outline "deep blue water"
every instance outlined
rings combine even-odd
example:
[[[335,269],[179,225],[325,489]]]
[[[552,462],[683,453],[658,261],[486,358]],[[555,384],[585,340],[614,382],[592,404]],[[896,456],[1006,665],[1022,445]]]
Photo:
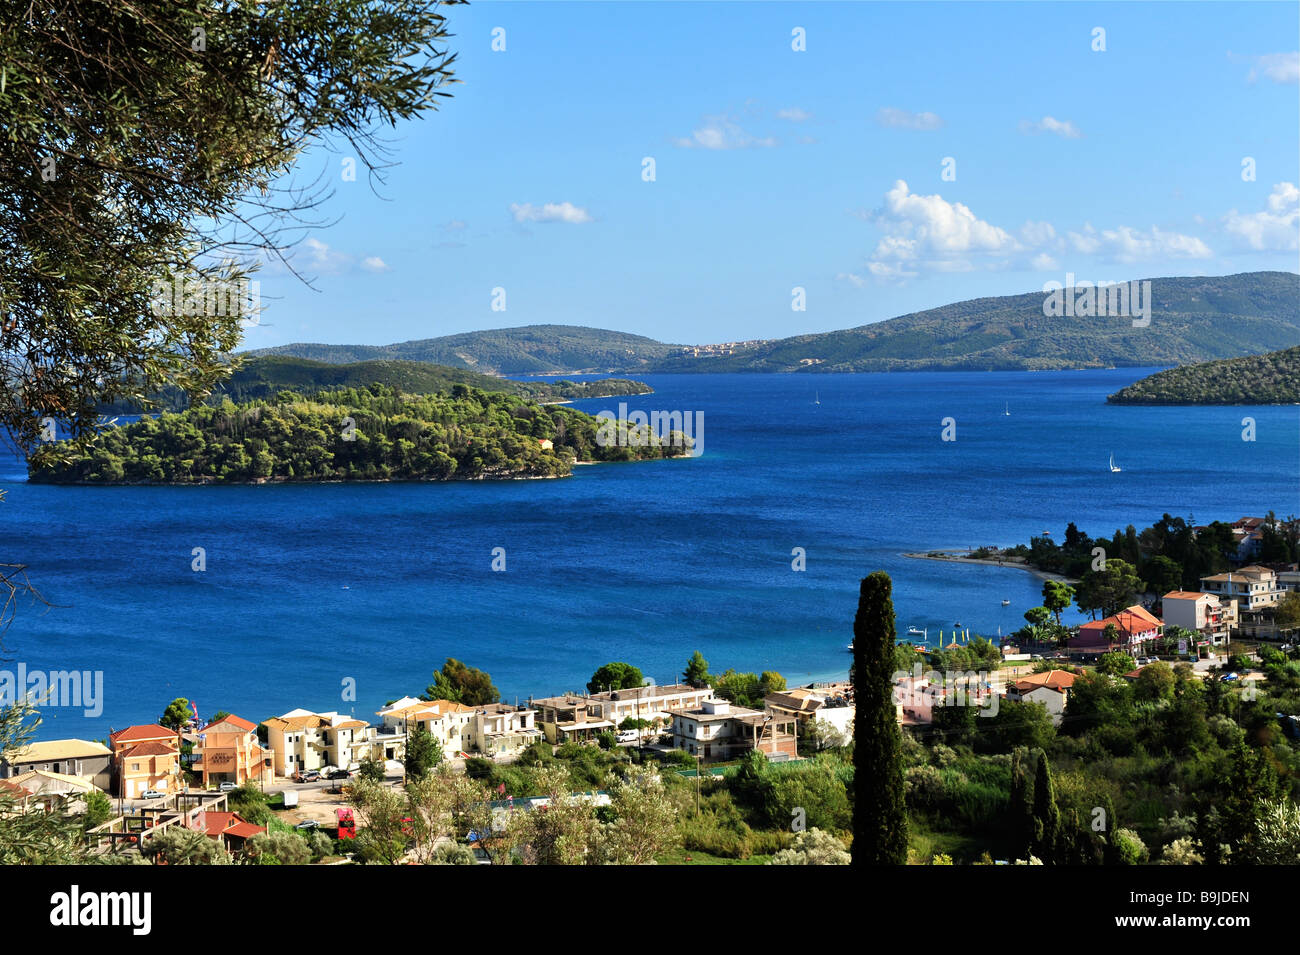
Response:
[[[295,707],[350,710],[366,718],[389,698],[421,691],[447,655],[487,670],[508,699],[580,689],[597,666],[612,659],[632,661],[660,683],[674,679],[697,648],[715,669],[777,669],[793,683],[845,672],[859,578],[878,568],[892,573],[900,635],[911,625],[950,630],[954,621],[989,635],[1018,628],[1023,610],[1040,602],[1040,582],[1024,571],[906,559],[905,551],[1019,542],[1050,528],[1058,540],[1070,519],[1094,536],[1134,522],[1140,529],[1167,512],[1204,522],[1267,512],[1300,513],[1300,410],[1293,408],[1163,408],[1107,406],[1103,397],[1146,373],[1140,369],[1054,373],[924,373],[828,376],[649,376],[656,394],[626,400],[631,408],[704,412],[704,454],[693,460],[581,467],[570,480],[481,483],[169,488],[88,488],[28,486],[18,465],[0,466],[0,560],[23,563],[55,609],[24,606],[5,637],[7,668],[104,670],[105,710],[97,720],[68,709],[48,709],[39,737],[103,737],[111,726],[153,721],[176,695],[195,699],[204,714],[223,708],[257,721]],[[206,548],[207,572],[190,571],[193,547]],[[576,403],[589,413],[618,407],[611,398]],[[957,421],[957,441],[940,441],[942,417]],[[807,572],[791,571],[793,547],[807,549]],[[492,548],[506,547],[507,571],[491,571]],[[1257,441],[1240,438],[1245,415],[1257,419]],[[340,699],[344,678],[356,679],[357,703]],[[1108,472],[1111,452],[1124,471]]]

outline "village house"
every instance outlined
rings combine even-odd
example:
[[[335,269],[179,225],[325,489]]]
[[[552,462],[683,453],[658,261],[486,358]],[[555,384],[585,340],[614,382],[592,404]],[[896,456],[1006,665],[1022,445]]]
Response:
[[[62,739],[27,744],[0,761],[0,779],[9,779],[25,773],[37,770],[77,777],[104,791],[110,790],[112,780],[112,751],[102,744],[79,739]]]
[[[128,798],[136,798],[148,790],[164,793],[176,792],[182,785],[178,736],[174,730],[155,724],[132,726],[110,734],[109,741],[113,756],[113,771],[114,789],[118,795]]]
[[[257,737],[255,724],[234,715],[228,715],[203,728],[196,736],[194,747],[195,762],[190,768],[198,776],[204,789],[227,781],[241,786],[249,780],[271,782],[274,767],[273,754],[261,744]]]
[[[752,750],[763,752],[771,759],[782,760],[797,757],[796,724],[794,718],[776,717],[755,710],[735,706],[727,700],[717,698],[704,701],[699,708],[677,711],[672,715],[673,747],[708,760],[725,760],[734,758]]]
[[[1072,654],[1093,654],[1119,650],[1132,653],[1141,653],[1146,644],[1162,636],[1164,624],[1142,606],[1134,605],[1101,620],[1087,622],[1079,626],[1077,634],[1069,642],[1068,651]],[[1115,636],[1113,640],[1107,636],[1107,627],[1114,624]]]
[[[225,811],[205,811],[199,812],[197,829],[218,842],[229,851],[236,852],[243,848],[245,841],[255,835],[267,833],[266,827],[256,825],[245,820],[235,812]]]
[[[483,706],[475,707],[470,724],[469,747],[472,751],[493,757],[500,755],[516,755],[533,742],[543,739],[543,734],[536,724],[537,710],[528,708],[519,708],[505,703],[496,703]]]
[[[1068,699],[1069,691],[1076,679],[1075,674],[1067,671],[1053,669],[1045,672],[1028,675],[1007,687],[1006,700],[1010,702],[1034,702],[1043,705],[1057,727],[1061,724]]]
[[[573,694],[562,696],[530,700],[530,705],[537,713],[537,724],[544,734],[548,742],[557,745],[573,741],[587,741],[595,739],[600,732],[613,730],[616,724],[610,720],[602,718],[599,706],[586,697]]]
[[[330,766],[351,770],[364,758],[400,759],[401,749],[392,733],[384,741],[380,741],[374,727],[362,720],[335,712],[317,713],[300,708],[264,721],[274,774],[283,777],[291,777],[300,772],[323,769]]]
[[[418,725],[424,727],[438,743],[446,759],[450,759],[465,751],[472,743],[473,733],[471,725],[475,714],[475,708],[461,703],[441,700],[421,703],[421,708],[409,713],[406,718],[412,730]]]
[[[1162,596],[1162,614],[1166,626],[1175,626],[1199,633],[1202,641],[1216,646],[1227,642],[1231,631],[1237,624],[1237,601],[1228,601],[1225,605],[1215,594],[1184,591],[1173,591]]]
[[[84,811],[86,795],[99,789],[83,777],[43,770],[32,770],[14,777],[8,782],[30,794],[25,801],[29,808],[33,803],[48,810],[57,807],[72,813]]]
[[[1231,525],[1234,542],[1236,546],[1235,559],[1241,562],[1245,562],[1259,558],[1261,552],[1263,539],[1263,527],[1267,523],[1265,518],[1247,516],[1234,521]]]
[[[9,814],[19,814],[27,811],[34,794],[29,790],[8,780],[0,779],[0,794],[7,798],[8,802],[0,809],[0,813]]]
[[[1237,600],[1242,615],[1269,610],[1276,606],[1283,592],[1278,582],[1277,572],[1258,565],[1249,565],[1230,572],[1203,577],[1200,581],[1202,591],[1213,594],[1224,600]]]
[[[608,721],[618,728],[625,719],[640,719],[665,727],[671,724],[673,712],[699,707],[704,701],[714,698],[712,687],[697,688],[686,684],[663,685],[651,685],[589,694],[587,698],[590,705],[594,706],[599,719]]]
[[[1278,580],[1278,573],[1273,569],[1258,565],[1250,565],[1225,573],[1202,577],[1200,583],[1202,591],[1216,595],[1223,601],[1237,601],[1237,619],[1235,635],[1253,637],[1273,635],[1272,616],[1284,592]]]
[[[785,721],[793,720],[797,725],[797,732],[803,735],[807,730],[807,725],[817,720],[828,724],[846,737],[852,737],[855,709],[845,697],[831,692],[809,688],[796,688],[791,690],[771,693],[764,698],[764,712]]]

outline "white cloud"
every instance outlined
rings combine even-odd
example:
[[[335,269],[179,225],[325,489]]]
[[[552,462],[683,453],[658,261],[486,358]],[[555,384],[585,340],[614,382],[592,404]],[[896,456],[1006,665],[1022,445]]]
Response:
[[[705,117],[704,124],[693,131],[689,137],[676,137],[673,141],[676,146],[683,148],[699,148],[713,150],[774,147],[780,143],[777,139],[770,137],[757,137],[744,130],[737,122],[726,116]]]
[[[1248,76],[1248,81],[1253,82],[1261,75],[1278,84],[1287,84],[1300,82],[1300,52],[1261,54],[1253,58],[1253,66]]]
[[[1122,263],[1174,259],[1203,259],[1212,257],[1212,252],[1200,238],[1180,233],[1164,231],[1154,226],[1146,231],[1123,225],[1113,229],[1096,230],[1088,223],[1081,232],[1068,232],[1068,239],[1071,250],[1082,254],[1097,255],[1109,260]]]
[[[546,203],[540,206],[535,206],[531,203],[512,203],[510,209],[515,221],[519,223],[531,222],[538,223],[561,222],[571,224],[585,224],[594,221],[586,209],[566,201],[561,203]]]
[[[836,276],[859,287],[870,279],[895,283],[922,274],[1014,269],[1041,271],[1058,271],[1066,254],[1085,255],[1122,263],[1212,258],[1212,250],[1198,237],[1155,227],[1145,230],[1124,225],[1100,231],[1087,222],[1080,230],[1061,233],[1051,222],[1028,220],[1013,232],[978,217],[968,206],[936,195],[913,194],[905,181],[898,180],[885,195],[882,207],[866,213],[854,213],[883,231],[863,269]],[[1296,224],[1300,219],[1300,190],[1289,184],[1280,184],[1270,200],[1270,213],[1243,218],[1273,236],[1276,246],[1288,241],[1296,248]]]
[[[327,244],[313,237],[309,237],[304,240],[300,254],[293,256],[295,267],[303,268],[318,275],[338,274],[347,271],[354,263],[354,258],[349,254],[333,249]],[[299,255],[305,255],[305,262],[298,262]]]
[[[379,257],[375,256],[371,256],[363,259],[361,263],[361,268],[369,272],[376,273],[381,273],[391,271],[391,268]]]
[[[805,122],[812,119],[812,114],[798,107],[779,109],[776,114],[777,118],[797,123],[801,122]]]
[[[882,126],[892,128],[903,128],[917,130],[933,130],[944,126],[944,120],[936,114],[931,112],[915,112],[889,107],[879,109],[876,115],[876,122]]]
[[[1008,232],[976,217],[968,207],[960,203],[950,203],[937,194],[927,196],[911,193],[904,180],[897,180],[884,197],[884,206],[872,214],[872,219],[889,233],[877,245],[873,260],[896,259],[901,260],[928,259],[934,262],[968,254],[1007,253],[1018,250],[1018,243]]]
[[[1030,135],[1045,133],[1051,133],[1067,139],[1081,138],[1082,134],[1078,127],[1071,121],[1058,120],[1051,116],[1045,116],[1039,121],[1022,120],[1019,126],[1020,133]]]
[[[1224,216],[1224,227],[1227,232],[1236,236],[1252,249],[1259,251],[1295,251],[1300,245],[1300,191],[1294,183],[1283,182],[1275,185],[1267,201],[1267,209],[1256,213],[1243,214],[1234,209]]]
[[[461,231],[467,228],[467,224],[464,220],[454,219],[441,225],[440,228],[447,231]]]

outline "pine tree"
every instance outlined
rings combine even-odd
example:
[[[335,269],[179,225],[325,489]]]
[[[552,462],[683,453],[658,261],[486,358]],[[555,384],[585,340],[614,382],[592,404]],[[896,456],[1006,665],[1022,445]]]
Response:
[[[901,733],[896,718],[893,697],[892,673],[895,639],[895,626],[889,575],[878,570],[862,580],[858,608],[854,623],[854,680],[855,702],[854,784],[855,788],[853,863],[859,865],[905,864],[907,856],[908,835],[901,756]]]

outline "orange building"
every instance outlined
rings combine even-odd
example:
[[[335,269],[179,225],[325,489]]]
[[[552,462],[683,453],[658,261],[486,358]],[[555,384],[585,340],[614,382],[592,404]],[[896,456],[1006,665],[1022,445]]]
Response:
[[[198,776],[204,788],[227,782],[241,785],[248,781],[272,780],[272,751],[262,746],[256,735],[256,724],[233,715],[228,715],[199,731],[194,748],[195,761],[191,770]]]
[[[127,798],[137,798],[148,790],[164,793],[177,792],[182,786],[178,737],[175,731],[156,724],[133,726],[110,734],[109,741],[113,756],[114,787],[118,795]]]

